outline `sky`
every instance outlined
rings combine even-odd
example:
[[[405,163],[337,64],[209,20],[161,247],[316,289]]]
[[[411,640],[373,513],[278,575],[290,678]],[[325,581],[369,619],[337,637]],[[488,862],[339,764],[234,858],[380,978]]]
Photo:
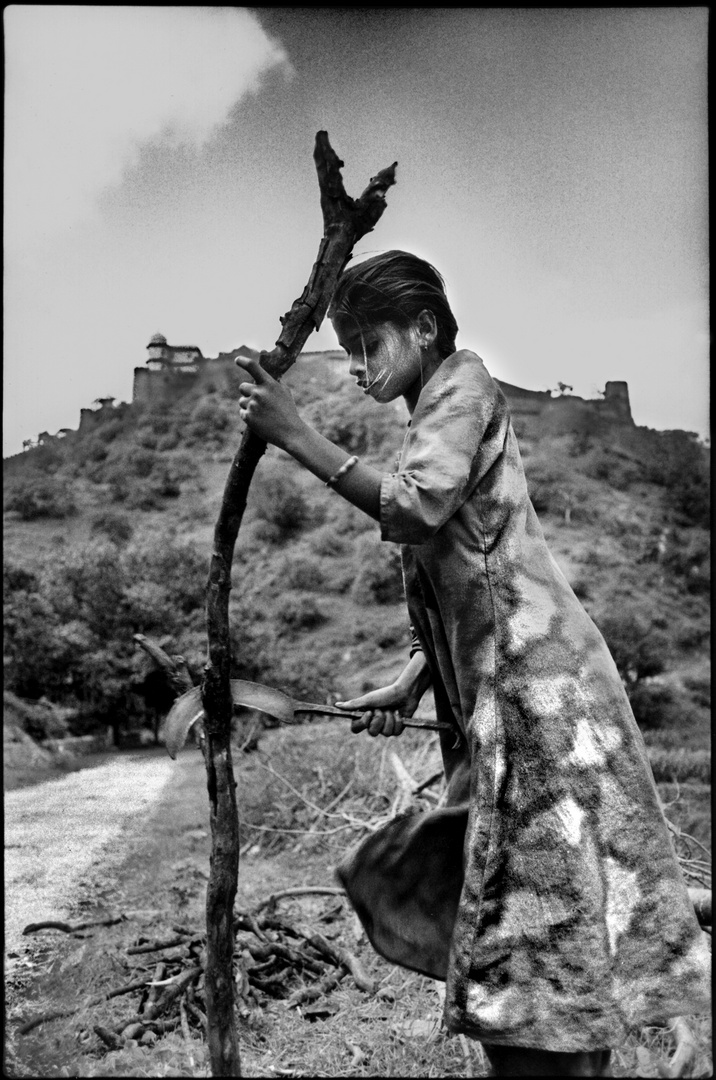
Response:
[[[279,318],[304,289],[323,231],[312,153],[316,131],[325,129],[343,161],[346,190],[357,197],[377,170],[398,160],[397,181],[377,228],[356,246],[356,256],[398,247],[426,258],[442,273],[460,330],[457,345],[478,352],[495,378],[539,391],[567,382],[582,397],[595,397],[608,380],[627,380],[635,423],[659,429],[681,428],[709,436],[707,81],[708,8],[263,8],[12,5],[4,10],[6,79],[5,118],[4,456],[19,452],[25,439],[79,424],[79,411],[101,396],[131,401],[133,369],[146,363],[149,337],[161,331],[172,345],[196,345],[208,356],[245,344],[271,349],[280,331]],[[337,346],[328,320],[306,345],[311,350]]]

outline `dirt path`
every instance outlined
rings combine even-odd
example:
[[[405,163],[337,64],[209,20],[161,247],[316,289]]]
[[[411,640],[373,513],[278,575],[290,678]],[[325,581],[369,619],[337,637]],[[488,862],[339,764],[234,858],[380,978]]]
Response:
[[[5,946],[8,969],[23,945],[22,928],[30,922],[66,918],[71,903],[92,867],[101,861],[103,865],[124,855],[123,845],[117,842],[136,819],[145,817],[161,795],[175,767],[167,755],[148,757],[146,752],[123,756],[95,768],[90,768],[5,795]]]

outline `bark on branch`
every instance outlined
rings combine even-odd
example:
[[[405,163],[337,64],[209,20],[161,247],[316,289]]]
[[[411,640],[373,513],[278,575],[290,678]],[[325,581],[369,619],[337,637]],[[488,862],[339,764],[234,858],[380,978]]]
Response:
[[[234,549],[253,474],[267,444],[246,429],[230,470],[215,530],[206,601],[208,648],[209,657],[202,683],[202,702],[206,718],[205,757],[212,837],[211,871],[207,892],[207,944],[206,995],[211,1068],[213,1076],[240,1076],[239,1048],[235,1029],[232,973],[233,931],[232,915],[239,869],[239,829],[230,741],[231,722],[229,600]],[[395,164],[375,175],[357,201],[345,192],[340,170],[343,164],[331,148],[326,131],[316,134],[314,157],[317,171],[324,224],[324,235],[306,288],[281,320],[282,330],[273,350],[261,353],[260,364],[275,378],[280,378],[296,360],[312,331],[321,325],[340,274],[351,255],[354,244],[375,226],[385,207],[385,192],[395,181]]]
[[[182,656],[178,655],[171,657],[154,641],[142,634],[133,634],[133,640],[151,656],[167,675],[173,690],[179,695],[193,688],[193,681],[185,660]]]

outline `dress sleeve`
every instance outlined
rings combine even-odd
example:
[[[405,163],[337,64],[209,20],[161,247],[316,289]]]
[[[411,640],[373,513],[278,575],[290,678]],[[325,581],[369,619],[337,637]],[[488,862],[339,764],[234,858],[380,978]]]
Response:
[[[413,625],[410,623],[411,646],[409,655],[411,659],[417,652],[423,652],[422,646]]]
[[[421,393],[406,440],[399,470],[382,478],[380,517],[382,540],[418,545],[430,539],[463,504],[502,451],[509,418],[505,399],[478,357],[472,353],[461,351],[447,358]]]

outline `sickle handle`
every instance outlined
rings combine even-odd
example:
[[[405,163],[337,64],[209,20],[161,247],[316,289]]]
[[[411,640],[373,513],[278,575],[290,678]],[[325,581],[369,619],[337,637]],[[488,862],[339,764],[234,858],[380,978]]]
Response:
[[[333,706],[314,704],[307,702],[297,702],[294,707],[294,715],[298,713],[311,713],[334,716],[339,716],[350,719],[359,718],[368,710],[358,711],[346,710]],[[436,731],[444,730],[453,731],[458,730],[452,725],[418,716],[409,718],[400,717],[404,726]]]

